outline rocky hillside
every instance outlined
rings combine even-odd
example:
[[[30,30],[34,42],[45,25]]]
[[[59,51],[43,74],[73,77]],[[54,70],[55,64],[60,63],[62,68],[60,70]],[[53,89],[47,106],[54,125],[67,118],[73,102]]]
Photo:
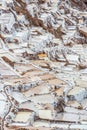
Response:
[[[0,0],[0,87],[0,122],[1,130],[56,130],[60,129],[67,130],[83,130],[87,130],[87,1],[85,0]]]

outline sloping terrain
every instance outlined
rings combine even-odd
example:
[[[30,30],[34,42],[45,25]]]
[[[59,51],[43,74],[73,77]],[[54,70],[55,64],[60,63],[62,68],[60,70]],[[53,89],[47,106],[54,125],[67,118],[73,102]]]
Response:
[[[0,124],[1,130],[61,130],[87,130],[87,4],[86,0],[36,0],[0,0]]]

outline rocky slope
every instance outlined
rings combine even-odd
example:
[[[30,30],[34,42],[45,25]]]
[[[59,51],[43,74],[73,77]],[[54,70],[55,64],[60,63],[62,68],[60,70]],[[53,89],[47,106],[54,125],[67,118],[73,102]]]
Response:
[[[1,130],[35,130],[39,129],[48,130],[56,130],[60,129],[67,130],[79,129],[83,130],[83,129],[87,130],[87,4],[86,0],[50,0],[1,0],[0,3],[0,87],[0,122]]]

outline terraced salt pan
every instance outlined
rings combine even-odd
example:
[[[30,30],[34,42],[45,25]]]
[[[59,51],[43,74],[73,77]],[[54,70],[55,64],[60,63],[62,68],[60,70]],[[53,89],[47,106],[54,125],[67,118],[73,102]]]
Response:
[[[30,116],[31,116],[31,112],[25,112],[21,111],[23,112],[18,112],[14,120],[16,122],[27,122]]]

